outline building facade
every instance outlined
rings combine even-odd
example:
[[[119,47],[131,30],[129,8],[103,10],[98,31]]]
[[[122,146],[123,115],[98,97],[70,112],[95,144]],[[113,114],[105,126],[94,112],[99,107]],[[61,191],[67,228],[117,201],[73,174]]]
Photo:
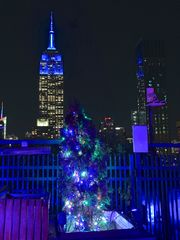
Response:
[[[176,124],[176,129],[177,137],[177,141],[180,141],[180,121],[177,121]]]
[[[6,133],[7,123],[7,117],[3,115],[3,101],[1,106],[0,121],[0,139],[6,139],[7,135]]]
[[[59,129],[63,127],[64,113],[64,92],[63,83],[64,79],[63,74],[63,66],[62,55],[56,49],[55,45],[53,21],[53,17],[51,12],[50,30],[49,33],[49,45],[46,51],[45,50],[41,56],[39,75],[39,115],[37,121],[37,128],[33,131],[33,135],[38,137],[45,138],[58,138],[60,133]]]
[[[165,75],[166,77],[165,68],[165,59],[164,46],[162,41],[154,40],[141,40],[138,44],[136,48],[136,66],[137,88],[137,111],[132,112],[131,119],[133,125],[148,125],[149,129],[149,136],[151,133],[151,142],[166,142],[169,140],[168,117],[168,106],[167,95],[165,91]]]
[[[112,118],[110,117],[105,117],[103,121],[101,122],[99,130],[99,135],[100,137],[107,146],[112,150],[116,152],[122,152],[125,146],[124,146],[126,142],[126,135],[125,128],[123,127],[116,126]]]

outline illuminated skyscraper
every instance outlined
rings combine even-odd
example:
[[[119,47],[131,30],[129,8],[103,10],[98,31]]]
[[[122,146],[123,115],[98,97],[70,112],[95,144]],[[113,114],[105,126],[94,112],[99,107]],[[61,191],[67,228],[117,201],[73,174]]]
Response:
[[[132,113],[132,123],[140,125],[148,125],[150,130],[149,131],[149,136],[151,133],[151,140],[154,142],[163,142],[168,141],[168,124],[167,101],[167,96],[164,90],[165,82],[165,58],[163,42],[155,40],[141,40],[137,46],[136,51],[136,64],[137,68],[136,72],[137,80],[137,110]],[[148,99],[153,99],[150,105]],[[149,116],[151,111],[151,117]],[[163,102],[165,104],[160,104]]]
[[[50,26],[49,37],[49,45],[47,49],[41,56],[40,64],[39,81],[39,115],[37,121],[37,128],[34,133],[35,136],[46,138],[59,138],[59,129],[63,127],[64,111],[64,102],[63,79],[63,66],[62,57],[60,53],[56,49],[55,45],[54,36],[53,17],[51,12]]]

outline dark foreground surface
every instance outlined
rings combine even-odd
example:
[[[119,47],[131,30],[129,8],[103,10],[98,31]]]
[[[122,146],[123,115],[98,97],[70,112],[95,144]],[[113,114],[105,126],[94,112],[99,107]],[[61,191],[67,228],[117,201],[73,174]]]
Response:
[[[92,232],[86,232],[78,233],[80,232],[70,233],[61,233],[58,239],[59,240],[99,240],[129,240],[133,239],[140,240],[156,240],[156,238],[148,234],[148,233],[136,230],[109,230],[111,231]]]

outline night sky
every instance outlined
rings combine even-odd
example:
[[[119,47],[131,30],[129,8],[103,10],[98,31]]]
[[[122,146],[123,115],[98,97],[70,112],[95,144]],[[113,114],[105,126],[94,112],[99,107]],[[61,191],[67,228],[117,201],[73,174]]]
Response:
[[[104,116],[111,116],[118,126],[124,126],[130,129],[130,111],[136,108],[136,87],[137,83],[135,71],[135,46],[140,38],[160,39],[165,41],[166,53],[167,76],[163,83],[166,87],[169,100],[169,114],[171,131],[175,136],[175,123],[180,117],[180,35],[180,0],[166,2],[158,0],[154,1],[100,0],[74,0],[40,1],[36,0],[22,1],[10,1],[1,0],[0,27],[1,34],[0,41],[0,80],[1,84],[0,91],[0,100],[4,102],[5,113],[8,117],[8,133],[13,133],[22,137],[26,131],[31,129],[35,124],[38,112],[38,76],[40,55],[47,48],[48,42],[49,20],[51,9],[54,13],[56,46],[63,55],[64,65],[65,103],[66,107],[75,97],[83,105],[87,114],[91,117],[97,125]]]

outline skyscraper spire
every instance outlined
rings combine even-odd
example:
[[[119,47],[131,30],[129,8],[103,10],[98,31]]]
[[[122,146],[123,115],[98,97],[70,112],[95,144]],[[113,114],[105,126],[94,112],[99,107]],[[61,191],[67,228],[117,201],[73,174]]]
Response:
[[[49,39],[49,43],[48,50],[56,50],[55,46],[54,45],[54,36],[53,21],[53,14],[51,11],[50,24]]]

